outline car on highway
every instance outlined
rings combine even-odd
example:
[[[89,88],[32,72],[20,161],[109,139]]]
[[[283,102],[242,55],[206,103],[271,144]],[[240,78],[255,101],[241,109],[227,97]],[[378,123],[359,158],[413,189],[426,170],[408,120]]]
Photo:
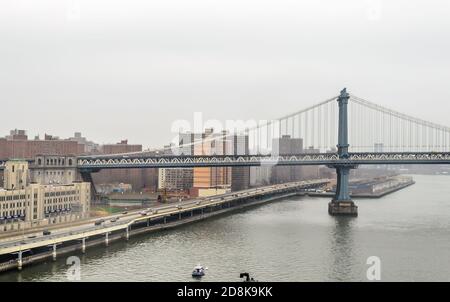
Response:
[[[124,215],[129,214],[127,213],[129,212],[125,211],[121,213]]]
[[[146,211],[142,211],[138,213],[142,216],[147,216],[148,213]]]
[[[36,237],[36,235],[31,235],[26,238],[31,239],[37,238]]]
[[[94,225],[97,226],[98,226],[104,223],[104,220],[102,219],[100,220],[95,221]]]
[[[177,205],[177,209],[181,210],[183,207],[181,205]]]
[[[113,222],[113,223],[118,221],[119,218],[117,217],[113,218],[109,221],[112,222]]]
[[[45,236],[51,235],[51,232],[48,230],[44,230],[43,233],[44,237]]]

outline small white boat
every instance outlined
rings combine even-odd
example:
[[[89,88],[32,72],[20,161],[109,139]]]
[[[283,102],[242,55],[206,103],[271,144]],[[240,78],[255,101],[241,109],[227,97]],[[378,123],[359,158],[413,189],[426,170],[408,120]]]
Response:
[[[204,266],[198,265],[194,268],[194,269],[192,273],[192,277],[197,277],[199,278],[204,276],[205,275],[205,271],[207,268],[202,267]]]

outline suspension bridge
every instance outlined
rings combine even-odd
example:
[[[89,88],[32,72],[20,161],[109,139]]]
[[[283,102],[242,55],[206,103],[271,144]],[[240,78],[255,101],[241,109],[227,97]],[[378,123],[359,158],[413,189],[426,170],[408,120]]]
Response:
[[[334,215],[357,215],[357,207],[351,199],[348,191],[349,171],[363,165],[450,164],[450,128],[407,115],[403,113],[383,107],[369,101],[350,94],[344,88],[340,94],[317,104],[277,119],[260,123],[254,127],[237,130],[233,133],[225,133],[218,137],[209,138],[200,137],[189,142],[180,141],[178,145],[156,150],[133,153],[78,157],[76,164],[84,180],[93,182],[90,174],[105,169],[136,168],[172,168],[258,166],[324,165],[336,170],[337,180],[336,195],[329,205],[329,214]],[[214,148],[214,152],[205,147],[206,143],[231,140],[235,135],[244,135],[248,137],[248,151],[238,152],[234,150]],[[278,148],[275,140],[287,136],[291,138],[301,138],[305,147],[296,154],[284,154]],[[0,167],[5,163],[0,160]]]

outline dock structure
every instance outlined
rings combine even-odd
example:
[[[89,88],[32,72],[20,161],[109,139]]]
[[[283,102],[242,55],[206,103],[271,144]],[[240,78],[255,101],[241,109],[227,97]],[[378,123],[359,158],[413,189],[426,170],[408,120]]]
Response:
[[[124,214],[108,216],[103,218],[104,222],[100,225],[96,225],[91,221],[85,224],[54,231],[51,235],[40,235],[33,238],[18,238],[4,239],[0,241],[0,272],[15,269],[20,269],[33,263],[50,259],[56,260],[59,255],[80,251],[85,254],[87,247],[103,245],[107,246],[112,242],[118,240],[128,240],[131,236],[175,227],[232,211],[265,203],[271,201],[296,195],[307,189],[323,187],[329,183],[329,179],[320,179],[288,183],[263,187],[177,203],[175,204],[147,209],[144,213],[142,210]]]

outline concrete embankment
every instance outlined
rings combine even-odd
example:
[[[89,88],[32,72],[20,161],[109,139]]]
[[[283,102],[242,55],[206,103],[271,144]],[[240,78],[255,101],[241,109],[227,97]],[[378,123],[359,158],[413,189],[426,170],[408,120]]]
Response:
[[[387,195],[403,189],[412,185],[416,182],[412,180],[407,182],[406,182],[390,188],[385,189],[381,191],[372,193],[360,193],[350,194],[352,198],[379,198],[383,197]],[[321,193],[317,192],[305,192],[303,193],[299,193],[299,195],[305,195],[315,197],[332,197],[336,194],[333,192],[325,192]]]

